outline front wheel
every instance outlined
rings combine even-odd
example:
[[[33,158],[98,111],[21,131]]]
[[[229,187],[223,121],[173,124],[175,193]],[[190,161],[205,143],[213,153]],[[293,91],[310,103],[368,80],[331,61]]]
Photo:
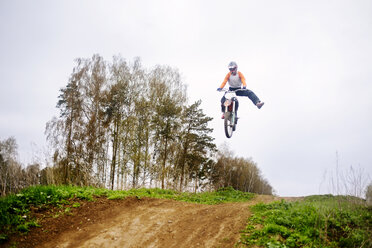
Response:
[[[225,112],[224,115],[224,126],[225,134],[227,138],[231,138],[234,130],[235,130],[235,115],[231,112]]]

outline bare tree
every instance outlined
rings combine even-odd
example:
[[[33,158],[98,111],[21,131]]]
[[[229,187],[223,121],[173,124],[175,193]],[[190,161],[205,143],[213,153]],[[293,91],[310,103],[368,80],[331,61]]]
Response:
[[[31,164],[26,167],[25,172],[25,181],[26,185],[36,185],[40,184],[40,165],[36,163],[35,164]]]
[[[18,146],[14,137],[11,137],[3,141],[0,140],[0,177],[1,195],[4,196],[9,193],[16,192],[19,187],[20,189],[21,180],[20,176],[21,172],[21,167],[17,160],[17,150]]]
[[[367,188],[366,191],[366,202],[369,207],[372,207],[372,183],[370,183]]]
[[[273,194],[273,189],[266,179],[264,179],[256,163],[249,159],[244,158],[234,157],[227,147],[223,147],[219,152],[217,161],[214,167],[210,178],[210,182],[214,185],[215,188],[226,187],[231,186],[235,189],[247,192],[250,192],[262,194]]]
[[[39,174],[40,170],[38,164],[29,165],[26,169],[23,169],[22,164],[18,162],[17,157],[17,151],[18,147],[16,141],[14,137],[11,137],[3,141],[0,140],[0,190],[1,188],[0,195],[4,196],[10,193],[15,193],[23,188],[31,185],[35,185],[39,184]]]
[[[107,86],[106,71],[106,63],[100,55],[94,55],[91,59],[85,60],[85,72],[82,81],[83,110],[84,116],[82,127],[83,135],[82,146],[83,150],[81,158],[78,164],[76,179],[76,183],[83,185],[88,185],[92,182],[93,168],[104,164],[105,143],[106,134],[105,136],[106,131],[104,127],[104,105],[103,98],[104,92]]]

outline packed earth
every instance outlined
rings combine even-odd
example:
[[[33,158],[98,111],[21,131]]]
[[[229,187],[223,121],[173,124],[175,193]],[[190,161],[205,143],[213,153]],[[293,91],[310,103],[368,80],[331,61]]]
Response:
[[[249,207],[260,202],[267,203],[278,199],[278,197],[257,195],[253,200],[241,203],[227,203],[214,205],[196,204],[164,199],[144,198],[133,197],[122,200],[109,200],[101,196],[92,201],[80,201],[80,206],[64,213],[60,213],[58,209],[32,209],[33,213],[39,220],[40,227],[32,228],[27,235],[11,237],[10,241],[2,246],[11,248],[15,243],[17,247],[57,247],[61,248],[74,247],[128,247],[132,248],[147,247],[233,247],[239,241],[240,233],[244,228],[250,215]]]

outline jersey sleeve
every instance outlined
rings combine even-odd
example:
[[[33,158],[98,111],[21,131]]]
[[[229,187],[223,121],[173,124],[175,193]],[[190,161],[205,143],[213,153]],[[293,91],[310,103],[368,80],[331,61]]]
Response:
[[[246,85],[246,81],[244,75],[239,71],[238,73],[244,87],[248,86]]]
[[[220,87],[218,88],[224,88],[224,87],[226,84],[231,74],[230,72],[229,72],[224,79]]]

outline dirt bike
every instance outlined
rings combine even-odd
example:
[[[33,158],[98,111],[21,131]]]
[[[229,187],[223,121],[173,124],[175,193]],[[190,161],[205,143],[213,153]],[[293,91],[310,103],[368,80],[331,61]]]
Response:
[[[225,134],[227,138],[231,138],[233,133],[236,129],[237,123],[237,112],[236,114],[238,103],[239,105],[238,100],[236,96],[236,91],[244,91],[244,89],[240,89],[233,91],[231,91],[226,89],[222,89],[219,91],[225,92],[224,94],[225,100],[223,104],[225,106],[224,119],[224,126]]]

